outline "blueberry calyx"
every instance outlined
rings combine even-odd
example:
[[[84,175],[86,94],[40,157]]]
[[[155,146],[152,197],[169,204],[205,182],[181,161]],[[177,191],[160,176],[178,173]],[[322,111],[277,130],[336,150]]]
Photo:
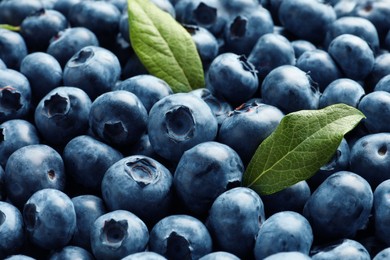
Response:
[[[176,106],[169,110],[165,115],[166,118],[165,125],[166,132],[170,139],[176,143],[184,141],[190,139],[194,136],[195,126],[195,121],[191,111],[188,107],[179,105],[181,106]]]
[[[0,210],[0,226],[4,223],[6,219],[6,215],[4,214],[5,213]]]
[[[240,55],[238,58],[242,65],[243,69],[253,74],[254,75],[256,75],[257,71],[253,65],[253,64],[250,63],[245,55]]]
[[[387,152],[387,146],[386,145],[382,145],[378,150],[378,154],[381,156],[385,156]]]
[[[16,89],[10,86],[6,86],[0,89],[1,96],[0,94],[0,102],[2,110],[1,109],[0,113],[6,115],[10,114],[15,111],[18,111],[21,107],[22,109],[22,105],[20,101],[21,95]]]
[[[168,259],[192,259],[191,254],[190,245],[187,239],[180,235],[175,232],[172,232],[169,236],[167,240],[167,244],[166,255]]]
[[[104,245],[108,246],[112,249],[117,249],[122,246],[123,241],[127,238],[128,234],[127,229],[128,229],[128,225],[127,221],[123,220],[115,221],[117,220],[111,219],[107,221],[106,220],[102,229],[101,228],[101,233],[100,238],[103,244]]]
[[[194,16],[199,23],[206,25],[211,25],[215,23],[217,16],[217,9],[206,4],[202,2],[201,2],[193,12],[194,12]]]
[[[135,158],[135,160],[126,162],[126,170],[127,174],[143,188],[144,187],[154,182],[158,179],[159,175],[159,171],[157,171],[157,168],[155,164],[151,161],[145,158]]]
[[[54,180],[56,176],[56,174],[54,170],[50,169],[47,173],[48,177],[50,180]]]
[[[38,220],[37,215],[36,205],[31,203],[27,203],[24,207],[23,212],[23,216],[24,222],[26,226],[27,230],[33,230],[35,227]]]
[[[247,19],[241,16],[237,16],[234,20],[230,27],[230,32],[232,37],[235,38],[240,38],[244,36],[246,32],[247,20]]]
[[[104,138],[105,138],[111,141],[115,140],[119,137],[121,138],[119,139],[124,139],[127,135],[127,130],[123,123],[120,121],[117,121],[113,122],[106,122],[104,125],[103,134]]]
[[[69,112],[70,108],[70,102],[68,98],[69,97],[63,97],[57,93],[53,95],[48,99],[44,101],[43,113],[49,118],[51,118],[57,116],[61,116],[65,115]]]
[[[92,48],[84,48],[76,54],[68,63],[67,66],[72,67],[80,66],[81,65],[88,62],[90,60],[91,60],[95,53],[94,52]]]

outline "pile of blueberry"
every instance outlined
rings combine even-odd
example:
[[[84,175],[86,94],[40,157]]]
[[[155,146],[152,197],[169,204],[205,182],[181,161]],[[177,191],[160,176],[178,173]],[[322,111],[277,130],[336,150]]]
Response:
[[[10,25],[0,29],[0,259],[219,259],[278,259],[390,259],[390,0],[152,0],[158,7],[167,12],[186,28],[194,40],[204,68],[206,85],[187,93],[175,93],[165,81],[148,73],[130,45],[127,0],[0,0],[0,24]],[[245,170],[260,143],[272,133],[286,114],[305,109],[319,109],[337,103],[345,103],[362,111],[366,117],[354,130],[346,135],[331,160],[312,177],[271,195],[262,195],[241,184]]]

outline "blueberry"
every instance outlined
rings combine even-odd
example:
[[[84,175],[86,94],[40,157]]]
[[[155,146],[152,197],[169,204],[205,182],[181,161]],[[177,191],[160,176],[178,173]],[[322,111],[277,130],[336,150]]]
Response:
[[[20,250],[24,242],[25,237],[24,233],[24,229],[23,218],[21,212],[16,207],[11,204],[6,202],[0,201],[0,256],[3,260],[7,256],[14,254]]]
[[[366,41],[359,37],[351,34],[342,34],[333,39],[330,43],[328,50],[329,54],[341,68],[341,70],[345,75],[347,77],[354,80],[364,80],[370,73],[373,70],[375,61],[374,53],[373,52]]]
[[[153,3],[162,10],[168,13],[174,18],[175,18],[176,14],[175,9],[172,3],[168,0],[151,0],[152,4]]]
[[[210,65],[206,79],[206,86],[215,96],[224,98],[227,101],[233,105],[239,105],[252,97],[256,93],[259,83],[255,69],[252,63],[247,60],[245,56],[232,53],[224,53],[217,56]]]
[[[150,251],[146,251],[144,252],[140,252],[128,255],[120,260],[168,260],[165,257],[157,253]]]
[[[83,0],[56,0],[54,4],[53,9],[61,13],[68,19],[69,17],[69,11],[73,5],[74,5],[82,1]]]
[[[278,212],[285,211],[293,211],[299,213],[301,213],[305,204],[311,195],[311,191],[309,186],[306,181],[300,181],[295,184],[288,187],[278,192],[269,195],[265,195],[261,196],[262,202],[263,200],[266,216],[266,218]]]
[[[206,223],[206,225],[212,235],[216,250],[222,250],[233,254],[238,257],[246,259],[251,256],[254,249],[256,237],[262,224],[265,221],[264,206],[262,201],[257,193],[250,189],[245,187],[237,187],[224,192],[216,198],[211,207]],[[240,222],[240,226],[236,224]]]
[[[320,98],[319,104],[319,108],[323,108],[330,105],[340,103],[346,104],[351,106],[357,108],[360,101],[365,94],[365,90],[357,81],[347,78],[339,78],[329,83],[325,88]]]
[[[106,171],[109,167],[124,157],[119,151],[118,151],[112,147],[88,135],[80,135],[69,141],[64,148],[62,156],[65,164],[67,175],[69,175],[75,183],[81,185],[84,189],[96,192],[100,191],[101,186],[101,182]]]
[[[4,259],[7,260],[36,260],[36,259],[26,255],[18,254],[16,255],[11,255]]]
[[[0,69],[7,69],[7,67],[3,60],[0,58]]]
[[[31,88],[28,79],[24,75],[19,72],[15,70],[9,69],[0,70],[0,122],[4,122],[11,119],[22,119],[27,118],[30,111],[31,105]]]
[[[128,12],[122,12],[121,17],[120,15],[119,26],[119,34],[123,39],[124,41],[130,45],[131,45],[130,34],[129,22],[128,17]]]
[[[113,89],[121,74],[121,67],[118,58],[110,51],[104,48],[95,46],[86,46],[73,55],[66,64],[63,73],[63,85],[78,87],[85,91],[92,100],[104,93],[113,90]],[[103,2],[95,2],[99,4]]]
[[[307,219],[297,212],[289,211],[281,211],[270,216],[262,225],[257,236],[254,251],[255,259],[259,260],[276,253],[292,251],[300,252],[308,255],[313,242],[313,234],[312,229]]]
[[[13,0],[4,0],[0,2],[0,23],[5,24],[9,24],[15,26],[19,26],[25,18],[36,11],[40,10],[43,6],[43,3],[39,0],[21,0],[17,1]]]
[[[212,204],[217,197],[225,191],[241,185],[242,176],[244,171],[244,167],[240,158],[236,152],[228,146],[217,142],[212,141],[199,144],[186,151],[181,158],[176,168],[174,175],[174,186],[178,197],[183,201],[185,206],[195,215],[206,215]]]
[[[357,36],[365,40],[373,51],[375,54],[379,49],[379,39],[377,31],[374,25],[367,19],[360,17],[350,17],[342,17],[333,22],[329,27],[326,33],[326,36],[324,42],[325,48],[327,48],[332,40],[338,36],[344,34],[352,34]]]
[[[20,71],[29,81],[32,92],[33,100],[36,105],[48,92],[49,92],[55,88],[60,86],[62,82],[62,69],[59,63],[54,57],[49,54],[42,52],[35,52],[27,55],[21,62]]]
[[[146,131],[148,119],[148,115],[144,106],[138,97],[129,91],[121,90],[117,90],[105,93],[96,98],[92,104],[89,116],[89,125],[95,135],[96,135],[107,143],[115,146],[116,147],[122,147],[136,143]]]
[[[297,260],[309,260],[312,258],[306,254],[300,252],[294,251],[290,251],[292,252],[281,252],[274,254],[271,255],[263,259],[266,260],[288,260],[292,259]]]
[[[287,113],[305,109],[318,109],[320,94],[315,84],[307,73],[296,67],[291,65],[283,65],[274,69],[267,75],[262,84],[261,89],[262,97],[264,103],[278,107],[282,112]]]
[[[148,230],[144,222],[138,217],[129,211],[121,210],[116,210],[105,214],[96,219],[91,229],[91,242],[92,252],[95,258],[99,260],[102,259],[120,259],[130,254],[145,251],[149,240],[149,235]]]
[[[149,113],[148,125],[147,129],[152,146],[156,153],[167,160],[178,161],[185,151],[202,142],[215,140],[217,132],[217,120],[208,105],[201,99],[190,93],[177,93],[163,98],[154,104]]]
[[[254,65],[257,71],[259,79],[263,80],[270,72],[272,70],[280,66],[285,65],[295,65],[295,56],[294,49],[289,40],[285,37],[281,35],[274,33],[269,33],[260,37],[257,41],[251,52],[248,57],[248,61]]]
[[[249,8],[244,12],[240,12],[236,11],[237,16],[236,16],[228,22],[224,30],[225,47],[230,51],[235,53],[249,55],[257,41],[261,36],[268,33],[272,33],[274,25],[272,18],[268,10],[260,6],[256,6],[255,8]],[[246,2],[252,3],[255,1],[247,1]],[[235,1],[224,1],[227,3]]]
[[[390,247],[388,247],[384,249],[377,253],[373,258],[373,260],[385,260],[389,258],[390,256]]]
[[[104,200],[107,206],[110,210],[117,210],[119,209],[131,211],[142,219],[147,224],[154,224],[160,219],[168,214],[171,205],[173,176],[166,167],[154,159],[145,156],[135,155],[123,158],[111,166],[106,172],[103,178],[101,186],[102,194]]]
[[[58,61],[62,68],[64,68],[69,59],[75,54],[83,48],[87,46],[99,46],[99,43],[95,34],[90,30],[84,27],[72,27],[59,32],[51,38],[49,45],[47,49],[47,53],[53,56]],[[60,2],[65,2],[63,1],[57,1]]]
[[[55,145],[64,145],[73,138],[79,135],[87,133],[88,127],[89,114],[91,107],[91,101],[88,95],[81,89],[74,87],[59,87],[54,89],[44,96],[38,104],[35,110],[35,124],[39,132],[48,143]]]
[[[293,45],[294,53],[297,60],[305,51],[313,51],[317,49],[315,45],[312,43],[306,40],[299,39],[297,40],[292,40],[291,43],[292,47]]]
[[[389,132],[390,130],[389,124],[390,124],[389,116],[390,114],[390,93],[383,91],[375,91],[370,93],[369,93],[362,98],[358,106],[358,108],[366,117],[362,122],[368,131],[370,133]]]
[[[70,259],[68,260],[74,259],[93,260],[94,258],[91,253],[84,249],[80,247],[74,246],[66,246],[61,249],[55,251],[50,254],[49,260],[63,260]]]
[[[373,194],[369,183],[362,177],[352,172],[346,171],[340,171],[329,176],[312,194],[306,203],[303,210],[303,214],[309,221],[313,230],[314,237],[320,241],[328,241],[335,239],[353,237],[359,229],[362,229],[367,222],[370,214],[373,202]]]
[[[321,92],[325,89],[328,84],[342,76],[342,74],[335,62],[329,54],[325,50],[315,49],[317,50],[308,51],[304,53],[297,59],[296,66],[302,70],[308,73],[313,81],[318,84],[319,89]]]
[[[64,15],[57,11],[53,10],[47,10],[42,8],[24,19],[20,26],[21,29],[20,32],[24,39],[28,48],[29,52],[41,51],[45,51],[49,45],[51,38],[61,31],[68,27],[68,22]]]
[[[10,155],[18,149],[25,146],[29,145],[38,144],[40,143],[40,137],[38,136],[38,132],[35,126],[28,121],[20,119],[15,119],[6,121],[0,125],[0,165],[4,168],[6,164]]]
[[[390,74],[390,53],[385,53],[377,55],[375,59],[374,65],[372,70],[367,77],[365,81],[365,86],[366,92],[368,92],[373,89],[376,85],[381,79],[389,74]]]
[[[6,65],[9,69],[13,69],[18,70],[21,62],[24,57],[28,54],[27,47],[25,41],[19,33],[0,28],[0,58]],[[5,3],[1,2],[0,4]],[[15,2],[17,1],[12,1]]]
[[[351,239],[343,239],[341,240],[337,240],[332,242],[327,245],[317,248],[315,248],[312,257],[313,260],[320,260],[341,259],[351,259],[370,260],[371,258],[366,248],[360,243],[355,240]]]
[[[223,251],[215,251],[204,256],[199,259],[200,260],[239,260],[239,258],[233,254]]]
[[[279,9],[278,16],[281,23],[289,32],[302,39],[315,43],[322,43],[328,28],[330,24],[336,20],[336,14],[332,7],[318,1],[306,0],[285,0],[281,2]]]
[[[150,232],[149,250],[160,254],[169,259],[175,260],[184,259],[198,259],[207,254],[212,252],[212,240],[209,232],[204,224],[196,218],[189,215],[171,215],[161,219],[162,220],[156,223]]]
[[[374,192],[374,207],[375,229],[375,235],[388,246],[390,246],[390,240],[388,236],[390,219],[389,217],[390,209],[390,203],[388,199],[390,195],[390,180],[386,180],[377,186]]]
[[[23,218],[26,228],[28,239],[34,244],[45,249],[57,249],[63,247],[68,244],[71,239],[76,227],[76,213],[71,199],[64,193],[56,189],[46,188],[35,192],[27,201],[23,208]]]
[[[390,74],[381,78],[377,83],[374,88],[374,91],[383,91],[390,92]]]
[[[258,147],[276,128],[284,115],[279,109],[273,106],[262,103],[255,100],[253,102],[250,100],[227,114],[219,129],[217,140],[218,141],[227,145],[234,149],[239,155],[245,165],[247,165]]]
[[[146,132],[146,134],[142,135],[138,142],[137,142],[129,147],[126,147],[126,148],[123,153],[125,154],[132,155],[144,155],[152,158],[158,160],[162,159],[154,150],[150,142],[149,136]]]
[[[35,192],[45,188],[51,188],[60,190],[64,190],[65,186],[65,172],[63,160],[58,152],[49,146],[42,144],[35,144],[22,147],[10,155],[5,168],[5,181],[8,200],[18,207],[22,207],[24,203],[28,200],[31,195]]]
[[[120,82],[115,86],[114,90],[125,90],[131,92],[137,96],[145,107],[148,113],[152,106],[159,100],[173,93],[171,87],[163,80],[152,75],[146,74],[136,76],[132,77]]]
[[[82,195],[71,198],[72,202],[73,203],[76,215],[76,227],[74,233],[70,242],[71,244],[85,249],[89,251],[91,248],[90,239],[91,229],[96,219],[101,216],[107,213],[106,207],[103,200],[101,198],[94,195]]]

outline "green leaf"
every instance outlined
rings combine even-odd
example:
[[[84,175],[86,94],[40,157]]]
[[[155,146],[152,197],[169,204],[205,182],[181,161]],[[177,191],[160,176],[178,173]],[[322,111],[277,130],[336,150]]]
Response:
[[[128,0],[128,7],[130,34],[131,43],[134,50],[140,60],[150,73],[166,81],[172,88],[174,92],[187,92],[197,88],[204,87],[204,74],[201,60],[197,51],[196,46],[190,34],[168,13],[160,9],[148,0]]]
[[[261,143],[251,160],[247,168],[243,178],[243,184],[253,189],[261,195],[271,194],[290,186],[300,181],[308,179],[316,173],[322,166],[328,162],[336,151],[345,134],[354,128],[365,116],[357,109],[344,104],[335,104],[319,110],[304,110],[291,113],[284,117],[275,131],[266,139]]]
[[[0,28],[5,29],[12,31],[20,31],[20,26],[15,26],[7,24],[0,24]]]

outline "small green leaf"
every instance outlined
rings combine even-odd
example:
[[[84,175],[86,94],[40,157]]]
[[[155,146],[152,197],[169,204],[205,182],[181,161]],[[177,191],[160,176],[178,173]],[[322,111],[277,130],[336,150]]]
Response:
[[[187,92],[197,88],[204,87],[204,74],[202,64],[194,42],[190,34],[169,14],[160,9],[148,0],[128,0],[128,7],[130,34],[131,43],[134,50],[138,57],[149,72],[154,75],[166,81],[172,88],[174,92]]]
[[[7,24],[0,24],[0,28],[5,29],[12,31],[18,31],[16,32],[20,31],[20,26],[15,26]]]
[[[243,184],[253,189],[260,194],[264,195],[274,193],[292,185],[300,181],[308,179],[316,173],[318,169],[329,161],[337,149],[345,134],[354,128],[365,116],[357,109],[344,104],[335,104],[319,110],[304,110],[288,114],[283,118],[275,131],[266,139],[261,143],[249,164],[244,175]]]

